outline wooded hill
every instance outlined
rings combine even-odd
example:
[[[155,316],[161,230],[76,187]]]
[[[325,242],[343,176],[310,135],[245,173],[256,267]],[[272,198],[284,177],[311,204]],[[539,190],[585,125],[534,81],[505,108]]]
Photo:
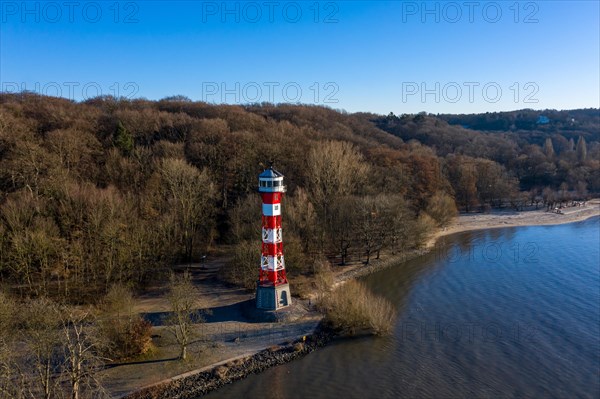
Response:
[[[521,208],[529,202],[552,204],[600,193],[600,148],[598,110],[559,111],[575,120],[572,125],[549,112],[519,111],[530,118],[549,117],[551,126],[521,126],[519,116],[507,121],[509,129],[498,131],[503,114],[479,116],[350,114],[313,105],[212,105],[176,97],[159,101],[95,98],[81,103],[27,93],[0,95],[0,279],[16,293],[55,296],[73,302],[90,301],[117,282],[144,286],[174,262],[196,261],[211,248],[223,244],[234,244],[235,259],[227,277],[233,282],[252,285],[256,276],[260,218],[257,176],[270,161],[285,175],[288,192],[283,205],[287,268],[292,275],[314,272],[314,264],[326,258],[344,263],[350,256],[367,261],[384,249],[399,251],[420,245],[428,231],[447,222],[458,209],[471,211],[503,206]]]

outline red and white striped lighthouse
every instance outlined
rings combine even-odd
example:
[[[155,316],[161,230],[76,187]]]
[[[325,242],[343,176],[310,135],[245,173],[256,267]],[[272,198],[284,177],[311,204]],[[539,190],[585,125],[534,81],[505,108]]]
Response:
[[[257,284],[256,303],[258,309],[276,310],[291,304],[289,285],[286,277],[283,250],[281,219],[281,200],[285,192],[285,187],[283,183],[283,175],[271,166],[259,175],[259,186],[258,190],[262,199],[262,252],[258,283]]]

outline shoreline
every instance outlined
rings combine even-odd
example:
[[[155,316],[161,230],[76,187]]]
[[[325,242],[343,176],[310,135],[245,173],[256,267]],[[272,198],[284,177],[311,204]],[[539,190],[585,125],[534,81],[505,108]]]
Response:
[[[457,233],[479,230],[514,227],[549,226],[580,222],[600,215],[600,197],[589,201],[585,207],[570,207],[564,208],[564,213],[559,214],[542,209],[517,212],[511,211],[498,211],[487,214],[475,213],[461,214],[446,227],[438,231],[432,236],[427,244],[427,247],[434,245],[437,240],[441,237]]]
[[[314,334],[298,338],[293,342],[273,348],[263,349],[252,353],[218,362],[141,388],[131,393],[121,396],[121,398],[133,399],[152,398],[196,398],[219,388],[224,385],[240,380],[250,375],[261,372],[271,367],[289,362],[302,357],[327,344],[335,338],[333,332],[323,329],[320,324]],[[600,198],[589,201],[589,206],[579,209],[568,209],[563,215],[542,210],[532,210],[519,212],[499,211],[486,214],[462,214],[452,221],[449,226],[435,231],[427,241],[423,248],[412,250],[401,254],[388,256],[384,259],[374,260],[368,266],[356,266],[337,275],[332,288],[339,286],[347,281],[368,275],[408,261],[431,252],[440,238],[454,234],[470,231],[502,228],[536,226],[547,226],[580,222],[600,215]]]
[[[326,345],[335,338],[334,334],[327,330],[320,329],[313,334],[304,338],[288,344],[261,350],[255,353],[230,359],[177,376],[165,381],[148,386],[122,397],[129,399],[195,399],[226,385],[245,378],[252,374],[257,374],[275,366],[284,364],[300,358]]]
[[[583,208],[572,207],[570,212],[563,214],[548,212],[542,209],[517,212],[509,211],[498,211],[486,214],[478,213],[461,214],[446,227],[438,230],[433,233],[422,248],[412,250],[396,255],[389,255],[382,259],[373,259],[369,265],[356,267],[346,271],[337,276],[333,286],[334,288],[353,278],[359,278],[413,259],[431,252],[435,247],[439,239],[455,234],[472,231],[505,228],[543,226],[549,226],[581,222],[591,218],[600,216],[600,199],[595,199],[588,201],[589,205]]]

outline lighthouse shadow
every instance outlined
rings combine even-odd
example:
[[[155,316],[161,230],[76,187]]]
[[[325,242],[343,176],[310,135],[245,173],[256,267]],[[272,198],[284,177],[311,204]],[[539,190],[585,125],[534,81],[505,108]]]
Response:
[[[231,322],[265,322],[251,311],[255,308],[255,301],[253,298],[245,301],[227,305],[214,307],[203,309],[197,309],[195,317],[199,317],[198,322],[210,323]],[[146,313],[141,313],[140,316],[152,324],[152,326],[164,326],[168,324],[173,312],[150,312]]]

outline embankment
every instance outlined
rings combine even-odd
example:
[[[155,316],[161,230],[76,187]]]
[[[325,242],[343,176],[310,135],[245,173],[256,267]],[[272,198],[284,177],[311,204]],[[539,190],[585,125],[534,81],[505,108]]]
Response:
[[[225,385],[244,378],[252,374],[259,373],[271,367],[283,364],[302,357],[327,344],[334,336],[333,332],[326,329],[321,329],[304,339],[281,346],[276,346],[245,357],[230,360],[193,372],[188,373],[154,385],[149,386],[124,397],[128,399],[193,399]]]

